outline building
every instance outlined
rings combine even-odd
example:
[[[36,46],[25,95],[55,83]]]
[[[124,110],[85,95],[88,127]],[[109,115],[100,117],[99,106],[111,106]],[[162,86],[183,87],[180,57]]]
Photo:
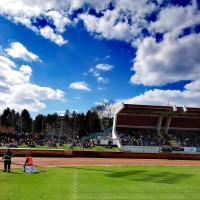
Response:
[[[176,130],[181,130],[185,131],[187,130],[200,131],[200,108],[195,108],[183,106],[182,107],[178,106],[160,106],[146,105],[126,104],[122,103],[116,110],[114,116],[113,128],[112,133],[112,139],[118,138],[117,135],[116,129],[121,127],[122,128],[141,128],[156,129],[158,134],[167,134],[171,131]],[[117,145],[121,148],[119,141]]]

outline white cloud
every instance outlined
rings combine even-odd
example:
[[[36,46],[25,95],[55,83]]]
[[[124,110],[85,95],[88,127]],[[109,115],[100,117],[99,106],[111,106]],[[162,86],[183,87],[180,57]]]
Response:
[[[88,84],[84,82],[75,82],[73,83],[72,83],[68,86],[72,89],[79,90],[82,90],[91,91],[91,90]]]
[[[103,71],[110,71],[112,68],[113,70],[113,66],[108,64],[98,64],[97,66],[96,64],[96,68]]]
[[[67,43],[67,41],[63,39],[63,37],[61,35],[57,34],[55,34],[53,29],[51,27],[47,26],[41,29],[40,30],[41,35],[46,38],[49,39],[54,42],[60,46]]]
[[[196,12],[196,6],[194,4],[184,7],[173,6],[167,7],[160,11],[157,21],[151,23],[149,28],[151,31],[151,29],[157,32],[165,33],[166,32],[172,32],[175,30],[182,30],[183,28],[187,28],[191,26],[200,22],[200,16],[198,12]]]
[[[109,79],[102,76],[101,73],[103,70],[104,72],[112,70],[114,67],[112,65],[106,64],[99,64],[94,67],[96,68],[91,68],[90,67],[89,72],[93,74],[92,75],[96,78],[99,83],[108,83],[109,81]]]
[[[12,44],[11,42],[10,48],[5,49],[5,50],[8,54],[9,55],[14,58],[19,58],[24,60],[28,62],[34,61],[38,61],[40,60],[38,56],[33,53],[28,51],[21,43],[17,42],[13,42]]]
[[[170,106],[175,105],[180,106],[184,105],[194,107],[200,107],[200,101],[199,103],[200,96],[200,92],[199,88],[195,91],[189,87],[189,85],[191,86],[191,84],[189,84],[184,87],[187,88],[183,91],[177,90],[162,90],[158,89],[146,91],[145,93],[138,96],[134,97],[130,99],[122,100],[123,102],[131,104],[135,104],[154,105],[161,105],[165,106],[169,104]],[[193,84],[197,84],[196,83],[192,83],[193,86]],[[199,85],[200,85],[199,81],[198,84]]]
[[[115,9],[109,10],[107,8],[110,1],[76,0],[72,1],[68,0],[59,1],[55,0],[49,0],[47,4],[45,0],[26,1],[28,0],[5,0],[0,2],[0,14],[16,23],[20,23],[39,34],[57,44],[62,45],[68,43],[61,34],[64,33],[65,29],[73,23],[70,19],[73,10],[83,7],[88,9],[78,16],[78,20],[82,20],[87,30],[96,37],[121,40],[134,44],[136,49],[136,55],[133,66],[133,75],[130,80],[134,84],[140,84],[152,86],[159,86],[183,80],[191,80],[192,82],[186,85],[184,91],[175,90],[175,91],[168,90],[166,91],[157,89],[146,92],[131,100],[135,102],[141,102],[157,104],[164,104],[169,101],[179,105],[180,103],[189,104],[197,105],[199,97],[199,88],[200,59],[199,55],[200,49],[200,34],[196,33],[194,28],[200,21],[200,13],[197,8],[195,0],[189,6],[176,6],[170,5],[163,8],[158,7],[164,0],[157,0],[158,6],[154,3],[148,0],[132,1],[134,0],[125,0],[111,1]],[[21,66],[20,71],[14,70],[16,64],[1,55],[0,59],[1,67],[0,81],[4,80],[0,85],[0,90],[8,92],[11,90],[11,83],[20,85],[29,83],[31,72],[30,68]],[[44,17],[56,27],[54,29],[48,26],[42,28],[33,26],[32,21]],[[107,71],[111,69],[100,66],[94,67],[90,71],[99,81],[106,80],[101,75],[102,70]],[[90,87],[84,82],[76,82],[70,84],[70,88],[91,91]],[[48,98],[54,97],[59,99],[63,96],[63,92],[45,88],[46,94]],[[149,22],[144,18],[155,11],[158,12],[158,18],[153,22]],[[97,13],[101,11],[102,17],[97,17],[88,13],[89,8],[94,8]],[[163,41],[157,42],[155,38],[156,33],[163,33]],[[184,35],[184,28],[191,28],[192,32],[188,35]],[[149,31],[150,37],[142,33],[143,27]],[[38,100],[38,106],[44,106]],[[5,75],[10,74],[10,78]],[[0,99],[0,102],[4,101],[4,99]],[[87,6],[83,6],[86,2]]]
[[[161,43],[156,43],[155,38],[145,38],[142,42],[138,44],[138,49],[134,64],[133,69],[135,73],[131,78],[131,82],[137,84],[149,85],[154,86],[164,85],[168,83],[183,80],[198,80],[200,71],[200,58],[198,53],[200,50],[200,34],[193,34],[177,39],[173,39],[165,38]]]
[[[71,20],[70,20],[62,14],[57,11],[48,11],[50,12],[46,13],[46,16],[50,17],[54,22],[54,24],[59,32],[62,33],[65,31],[65,26],[71,23]]]
[[[62,37],[61,35],[57,34],[57,32],[62,33],[64,32],[66,27],[71,25],[79,19],[83,20],[86,27],[88,31],[99,34],[102,37],[110,39],[117,39],[127,41],[129,41],[139,34],[144,25],[147,24],[144,19],[144,16],[149,13],[156,9],[155,3],[148,2],[148,0],[142,0],[138,1],[126,0],[113,1],[109,0],[100,1],[86,0],[72,0],[74,1],[66,0],[61,1],[53,0],[49,0],[47,4],[45,0],[26,1],[28,0],[5,0],[0,2],[0,14],[7,18],[15,23],[20,23],[24,25],[28,28],[43,36],[59,45],[65,44],[65,42],[58,42],[57,37]],[[33,25],[32,22],[40,18],[45,18],[49,21],[55,26],[56,34],[57,36],[47,37],[41,27]],[[70,18],[73,11],[80,8],[86,8],[84,13],[79,17],[72,22]],[[104,15],[100,18],[88,14],[87,11],[91,8],[95,9],[97,13],[100,12]],[[111,1],[115,9],[109,11],[108,7]],[[129,23],[130,18],[132,22]],[[63,38],[61,40],[65,41]]]
[[[1,68],[5,69],[14,68],[15,68],[15,63],[10,60],[9,59],[5,57],[0,55],[0,64]]]
[[[185,84],[185,89],[188,91],[195,93],[193,94],[198,94],[196,93],[200,92],[200,80],[199,80],[192,82],[186,85]]]
[[[80,15],[80,19],[83,20],[84,23],[88,31],[90,32],[99,34],[101,37],[109,39],[117,39],[126,41],[130,41],[133,37],[135,34],[133,33],[138,33],[138,31],[137,30],[133,31],[133,27],[130,27],[128,23],[129,22],[118,22],[116,25],[116,18],[110,19],[108,21],[108,18],[112,18],[114,16],[118,14],[113,13],[116,11],[106,11],[105,16],[100,18],[87,14],[82,14]],[[107,17],[106,15],[108,12],[110,16]],[[112,14],[109,13],[113,12],[112,13]]]
[[[109,82],[109,79],[99,76],[98,79],[97,77],[98,82],[106,83]]]
[[[24,75],[30,76],[32,74],[32,70],[30,66],[26,65],[22,65],[20,68],[20,72]]]
[[[66,111],[64,109],[63,111],[61,110],[59,111],[55,111],[56,114],[57,112],[59,116],[64,116]]]
[[[115,39],[122,40],[128,42],[132,41],[136,39],[136,37],[140,37],[142,29],[147,27],[149,23],[145,20],[145,16],[146,16],[154,11],[159,10],[155,3],[147,0],[134,1],[132,0],[119,0],[117,1],[112,1],[114,8],[113,10],[109,10],[105,9],[100,11],[104,15],[100,18],[86,13],[81,14],[79,17],[84,23],[88,31],[94,34],[103,38],[111,39]]]
[[[50,100],[64,100],[64,92],[60,90],[55,90],[48,87],[41,87],[37,85],[30,83],[30,77],[32,73],[32,68],[26,65],[22,65],[18,71],[14,63],[4,56],[0,56],[0,72],[1,70],[0,79],[0,109],[1,111],[7,107],[20,111],[25,108],[31,111],[36,112],[46,107],[45,103],[41,101]]]
[[[21,0],[3,0],[5,1],[0,1],[0,15],[2,15],[15,23],[20,23],[24,25],[38,34],[40,34],[47,39],[49,39],[59,45],[67,44],[66,43],[66,42],[61,35],[60,35],[56,33],[55,34],[53,30],[50,30],[50,27],[46,28],[41,28],[38,26],[33,25],[31,21],[33,21],[42,17],[46,15],[47,21],[50,17],[52,20],[53,25],[55,25],[56,31],[57,31],[62,33],[65,29],[65,25],[70,25],[70,20],[66,17],[65,10],[66,12],[66,7],[70,6],[70,2],[67,0],[63,1],[51,0],[47,3],[43,0],[39,1],[37,0],[33,1]]]

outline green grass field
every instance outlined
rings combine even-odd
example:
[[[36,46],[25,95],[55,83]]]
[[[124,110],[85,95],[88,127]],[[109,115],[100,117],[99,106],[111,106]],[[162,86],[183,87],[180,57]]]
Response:
[[[81,167],[64,167],[42,168],[37,168],[37,173],[32,174],[22,173],[22,169],[12,169],[12,173],[6,173],[0,172],[0,200],[62,200],[120,200],[145,200],[143,199],[152,200],[200,200],[200,167],[185,167],[163,166],[101,166]],[[40,172],[40,170],[44,170],[45,168],[46,172]]]

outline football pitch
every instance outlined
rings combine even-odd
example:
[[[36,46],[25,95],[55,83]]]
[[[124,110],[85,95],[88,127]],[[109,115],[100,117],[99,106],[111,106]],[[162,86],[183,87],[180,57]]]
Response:
[[[192,166],[75,166],[77,167],[68,166],[66,167],[49,167],[37,168],[37,172],[32,174],[22,172],[22,169],[12,169],[11,173],[0,172],[0,200],[80,200],[145,200],[186,200],[190,199],[195,200],[200,200],[200,168]]]

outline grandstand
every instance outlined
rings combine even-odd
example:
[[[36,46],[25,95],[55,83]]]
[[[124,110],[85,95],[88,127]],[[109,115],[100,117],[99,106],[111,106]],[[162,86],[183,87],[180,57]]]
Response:
[[[184,107],[170,106],[160,106],[146,105],[126,104],[122,103],[116,110],[114,115],[114,119],[112,133],[112,138],[117,140],[117,144],[119,148],[123,151],[134,152],[153,153],[162,152],[167,149],[167,151],[171,149],[172,152],[181,153],[198,153],[200,145],[200,108],[195,108],[183,106]]]

